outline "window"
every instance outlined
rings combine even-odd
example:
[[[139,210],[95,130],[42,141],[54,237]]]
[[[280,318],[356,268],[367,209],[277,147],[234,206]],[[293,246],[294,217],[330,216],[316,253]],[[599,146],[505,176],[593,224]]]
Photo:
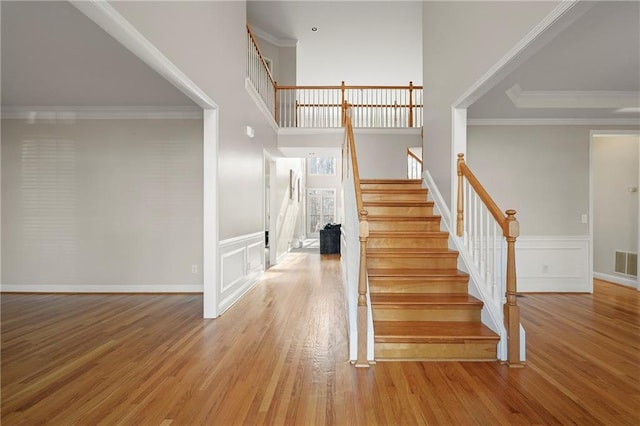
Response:
[[[308,163],[308,169],[310,175],[319,175],[336,176],[336,158],[317,158],[309,158]]]
[[[335,190],[331,189],[311,189],[307,191],[307,231],[308,235],[318,235],[319,230],[323,228],[328,223],[333,223],[335,220]]]

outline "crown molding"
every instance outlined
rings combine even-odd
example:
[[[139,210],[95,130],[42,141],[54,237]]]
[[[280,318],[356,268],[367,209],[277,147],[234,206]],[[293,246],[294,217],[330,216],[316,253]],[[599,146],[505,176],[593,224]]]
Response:
[[[16,106],[14,107],[1,107],[0,112],[1,119],[19,119],[31,121],[49,121],[72,122],[77,120],[96,119],[203,119],[203,113],[201,108],[194,106],[118,106],[103,107],[83,106]]]
[[[591,126],[595,125],[610,126],[635,126],[640,127],[640,118],[604,119],[589,119],[567,118],[516,118],[514,119],[467,119],[467,126],[522,126],[526,125],[535,126],[547,126],[551,125],[570,126],[586,125]]]
[[[293,39],[280,39],[255,26],[251,26],[251,30],[255,36],[261,38],[278,47],[285,48],[297,47],[298,41]]]
[[[583,109],[636,108],[640,107],[640,92],[636,91],[566,91],[559,90],[535,91],[528,91],[522,90],[518,83],[506,90],[506,94],[515,106],[520,109],[529,108],[570,108]]]

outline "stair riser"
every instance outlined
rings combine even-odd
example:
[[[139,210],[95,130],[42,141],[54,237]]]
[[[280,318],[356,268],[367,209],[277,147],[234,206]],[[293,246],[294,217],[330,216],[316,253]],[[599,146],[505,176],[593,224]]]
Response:
[[[431,294],[468,294],[468,282],[427,282],[423,279],[419,279],[403,281],[396,281],[376,280],[370,279],[369,285],[371,293],[388,293]]]
[[[427,248],[448,249],[448,237],[416,238],[403,238],[373,237],[369,237],[367,245],[368,248]]]
[[[440,224],[439,220],[409,221],[376,221],[369,219],[369,229],[373,232],[384,232],[401,231],[405,232],[410,231],[418,232],[427,231],[440,231]]]
[[[402,202],[406,201],[415,202],[427,201],[427,197],[426,192],[422,192],[410,193],[394,193],[390,192],[370,193],[366,192],[362,194],[363,203],[364,202],[387,201]]]
[[[495,361],[497,358],[497,346],[495,342],[463,342],[457,343],[380,343],[376,342],[374,348],[375,360],[380,361],[391,360],[395,361],[404,360],[414,360],[447,361],[463,360],[466,361]]]
[[[371,206],[364,203],[364,207],[370,215],[393,216],[404,217],[427,216],[433,216],[433,206],[428,205],[422,206]]]
[[[377,189],[384,190],[421,190],[426,188],[422,188],[421,184],[407,183],[381,183],[375,184],[361,183],[361,189],[366,190],[373,190]]]
[[[367,266],[370,268],[424,268],[447,269],[456,269],[457,265],[457,257],[453,256],[433,257],[411,257],[411,255],[407,255],[407,257],[379,257],[367,256]]]
[[[439,307],[402,309],[391,307],[383,307],[372,304],[373,321],[448,321],[471,322],[480,322],[481,307],[449,308],[437,308]]]

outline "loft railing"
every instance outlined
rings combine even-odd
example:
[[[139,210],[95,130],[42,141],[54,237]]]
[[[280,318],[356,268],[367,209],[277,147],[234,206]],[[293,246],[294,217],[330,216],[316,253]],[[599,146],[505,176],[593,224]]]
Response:
[[[423,162],[421,158],[414,153],[407,147],[407,177],[410,179],[420,179],[422,176],[422,166]]]
[[[249,26],[247,26],[248,53],[247,62],[247,76],[253,84],[256,90],[271,113],[276,117],[276,97],[277,85],[273,77],[265,59],[260,50],[256,40]]]
[[[408,86],[347,86],[344,81],[338,86],[278,86],[251,30],[247,24],[248,55],[247,62],[247,76],[280,127],[317,128],[338,128],[343,126],[345,115],[344,106],[347,102],[351,109],[351,121],[353,127],[364,128],[422,128],[423,116],[423,86],[414,86],[411,81]]]
[[[473,261],[473,265],[485,284],[484,291],[490,295],[490,301],[498,311],[502,310],[507,337],[507,363],[513,367],[522,366],[520,350],[520,315],[517,303],[517,293],[515,249],[515,243],[519,233],[519,224],[515,217],[516,210],[506,210],[505,216],[466,164],[464,160],[464,154],[458,154],[457,167],[458,182],[457,205],[457,236],[462,238],[464,246]]]
[[[369,234],[368,213],[364,208],[363,204],[353,129],[352,120],[353,109],[345,103],[344,110],[345,144],[343,150],[343,174],[345,193],[344,197],[345,209],[345,222],[344,227],[346,239],[346,268],[348,288],[348,300],[350,305],[357,303],[356,309],[350,309],[357,317],[356,322],[351,318],[351,324],[357,323],[357,357],[355,367],[369,367],[367,356],[368,324],[369,323],[367,298],[368,288],[366,265],[367,261],[367,255],[366,246]],[[357,282],[357,302],[354,297]]]
[[[341,127],[344,119],[343,106],[348,103],[352,112],[351,120],[353,127],[362,128],[417,128],[422,126],[423,88],[410,82],[408,86],[349,86],[342,82],[340,86],[277,86],[277,108],[276,121],[280,127],[332,128]]]

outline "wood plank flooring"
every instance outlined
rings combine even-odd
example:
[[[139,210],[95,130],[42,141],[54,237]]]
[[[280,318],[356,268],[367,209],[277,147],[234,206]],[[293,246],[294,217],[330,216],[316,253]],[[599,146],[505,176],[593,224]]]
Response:
[[[528,341],[528,361],[525,369],[512,369],[495,362],[421,362],[379,363],[368,369],[356,369],[348,363],[347,328],[339,258],[298,252],[266,273],[263,281],[218,320],[202,320],[202,295],[37,295],[5,294],[1,296],[1,416],[2,425],[69,424],[178,425],[279,425],[546,424],[640,425],[640,292],[596,281],[594,295],[527,295],[519,299]]]

